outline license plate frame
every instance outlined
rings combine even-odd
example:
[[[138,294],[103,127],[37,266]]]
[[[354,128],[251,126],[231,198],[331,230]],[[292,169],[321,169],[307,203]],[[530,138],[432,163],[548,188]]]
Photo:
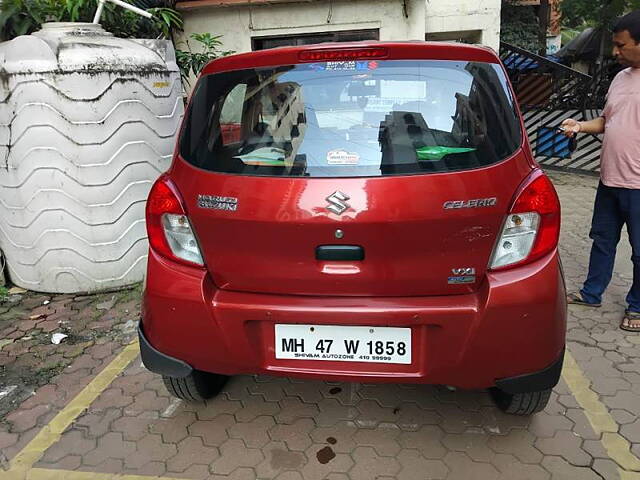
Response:
[[[275,358],[279,360],[303,360],[338,361],[395,364],[407,365],[412,363],[412,328],[404,327],[346,326],[330,325],[292,324],[275,324],[274,341]]]

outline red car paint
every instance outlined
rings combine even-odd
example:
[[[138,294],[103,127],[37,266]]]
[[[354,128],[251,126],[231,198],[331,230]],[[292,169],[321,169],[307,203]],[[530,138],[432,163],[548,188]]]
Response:
[[[205,171],[186,162],[176,148],[173,164],[161,181],[171,182],[198,239],[206,268],[179,262],[150,248],[144,298],[143,328],[148,341],[158,350],[197,369],[227,375],[259,373],[338,380],[435,383],[476,389],[493,386],[496,379],[539,371],[556,361],[564,348],[566,321],[565,289],[557,249],[557,231],[550,247],[532,261],[527,259],[509,268],[488,269],[491,255],[506,216],[521,191],[539,174],[524,133],[520,147],[512,156],[490,166],[459,172],[378,177],[326,178],[247,176]],[[291,324],[411,327],[413,357],[409,365],[377,363],[275,359],[274,324]],[[418,59],[475,61],[499,64],[497,56],[489,49],[461,45],[367,42],[281,48],[226,57],[211,62],[200,76],[233,70],[300,63],[301,52],[384,47],[383,60]],[[324,244],[364,245],[367,254],[363,261],[316,261],[314,248]],[[238,198],[239,208],[234,212],[197,208],[199,194]],[[339,216],[326,211],[326,197],[336,191],[349,192],[349,209]],[[494,206],[443,210],[445,202],[496,197]],[[473,283],[448,284],[453,269],[474,266],[476,279]],[[345,235],[339,239],[334,235],[339,228]],[[231,129],[223,132],[228,140]]]

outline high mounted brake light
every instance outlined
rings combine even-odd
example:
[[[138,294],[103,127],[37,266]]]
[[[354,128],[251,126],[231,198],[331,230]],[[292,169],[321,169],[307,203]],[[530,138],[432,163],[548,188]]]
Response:
[[[502,231],[494,249],[489,267],[493,270],[499,270],[511,268],[532,262],[551,252],[557,247],[560,229],[560,203],[556,192],[550,180],[542,171],[537,170],[528,177],[519,189],[512,206],[506,218]]]
[[[166,176],[162,174],[153,186],[148,198],[146,208],[146,222],[149,241],[151,248],[159,254],[176,262],[192,266],[203,266],[203,261],[197,241],[191,227],[180,197],[175,187]]]
[[[388,57],[388,51],[386,48],[372,47],[365,47],[364,48],[336,49],[303,51],[299,52],[298,57],[300,61],[307,62],[332,61],[343,61],[365,59],[376,59]]]

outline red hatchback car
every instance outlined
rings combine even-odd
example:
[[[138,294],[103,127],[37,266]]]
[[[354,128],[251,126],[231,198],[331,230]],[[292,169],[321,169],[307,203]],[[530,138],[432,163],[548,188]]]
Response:
[[[500,409],[515,414],[531,414],[544,408],[560,375],[565,345],[566,311],[565,288],[557,247],[560,225],[560,206],[554,187],[533,159],[512,90],[499,59],[489,48],[420,42],[389,43],[367,42],[280,48],[225,57],[209,63],[199,78],[184,118],[172,166],[153,186],[147,204],[147,224],[150,247],[140,334],[141,357],[149,370],[161,374],[170,393],[185,400],[201,401],[216,395],[229,375],[263,374],[345,381],[444,384],[469,389],[489,388]]]

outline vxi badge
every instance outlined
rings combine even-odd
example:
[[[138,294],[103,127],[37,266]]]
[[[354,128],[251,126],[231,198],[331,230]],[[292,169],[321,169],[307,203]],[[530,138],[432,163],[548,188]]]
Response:
[[[471,267],[464,267],[460,268],[456,268],[452,269],[453,276],[448,277],[448,284],[461,284],[474,283],[476,279],[476,273],[475,268]]]

